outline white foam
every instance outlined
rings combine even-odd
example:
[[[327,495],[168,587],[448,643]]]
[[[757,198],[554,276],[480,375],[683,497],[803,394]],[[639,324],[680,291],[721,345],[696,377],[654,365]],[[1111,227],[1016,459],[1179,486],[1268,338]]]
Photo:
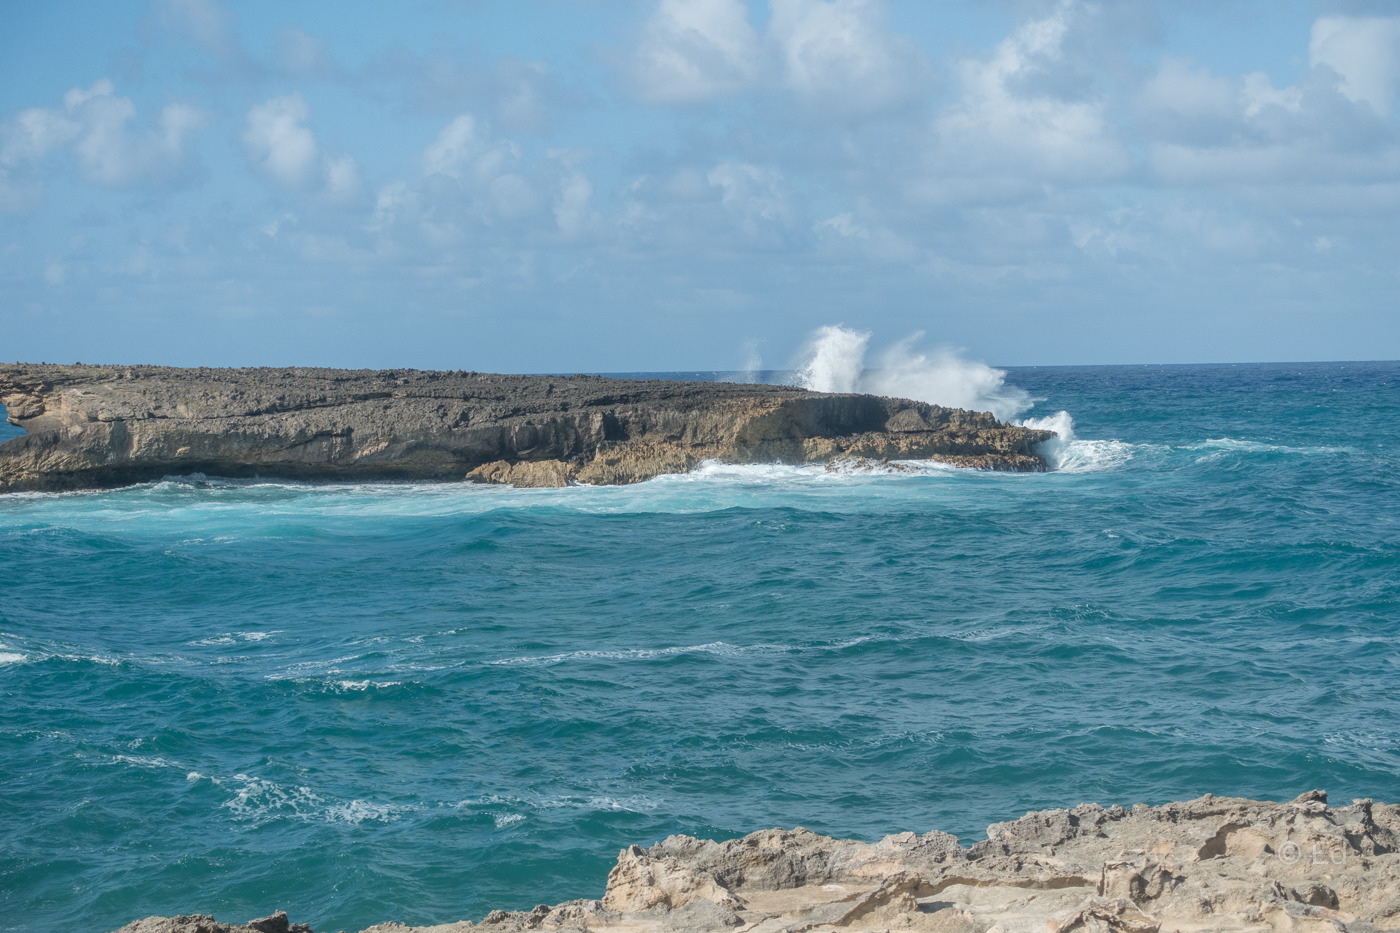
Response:
[[[406,812],[414,808],[402,805],[378,804],[356,799],[347,804],[331,806],[325,809],[325,818],[330,822],[343,822],[357,825],[366,821],[393,822]]]
[[[677,484],[703,484],[715,486],[749,486],[800,485],[815,486],[841,484],[874,476],[940,475],[969,472],[953,465],[929,460],[903,460],[886,462],[851,458],[838,458],[832,461],[798,464],[764,463],[737,464],[714,460],[703,461],[685,474],[664,474],[640,484],[635,488],[654,488]]]
[[[500,659],[484,663],[495,666],[548,666],[576,660],[603,660],[642,661],[687,654],[710,654],[718,656],[737,656],[750,653],[788,650],[785,646],[777,645],[736,646],[723,642],[714,642],[700,645],[671,647],[655,649],[624,649],[610,650],[588,649],[543,656],[529,656]]]
[[[516,809],[537,810],[581,809],[592,811],[627,812],[642,813],[656,810],[663,802],[657,798],[646,795],[632,795],[617,797],[609,795],[568,795],[526,796],[487,794],[445,805],[457,810],[473,808],[501,808],[500,812],[488,810],[497,826],[513,825],[527,818]]]
[[[550,666],[571,661],[590,660],[644,661],[689,654],[708,654],[721,657],[737,657],[755,654],[792,654],[819,651],[840,651],[871,641],[871,636],[861,636],[847,641],[824,644],[796,645],[769,643],[749,645],[735,645],[721,641],[697,645],[659,648],[640,648],[607,650],[585,649],[551,655],[508,658],[484,662],[489,665],[502,666]]]
[[[1204,440],[1197,444],[1187,445],[1182,449],[1194,451],[1210,451],[1195,459],[1198,464],[1224,459],[1232,454],[1269,453],[1279,453],[1309,456],[1327,456],[1354,452],[1354,448],[1331,446],[1308,446],[1298,447],[1225,437]]]
[[[17,664],[27,662],[28,656],[21,653],[5,651],[0,651],[0,664]]]
[[[618,812],[644,813],[655,810],[660,806],[660,802],[654,798],[640,795],[619,799],[608,796],[595,796],[587,798],[585,802],[591,809]]]
[[[193,646],[226,646],[241,643],[257,643],[281,634],[281,629],[267,632],[230,632],[188,642],[187,644]]]
[[[344,691],[365,691],[371,688],[381,689],[401,685],[401,681],[380,681],[364,680],[358,681],[340,680],[334,682],[333,685]]]
[[[1020,422],[1023,426],[1034,429],[1055,431],[1055,437],[1038,445],[1037,449],[1052,470],[1065,473],[1088,473],[1116,469],[1134,458],[1134,445],[1116,440],[1088,440],[1078,438],[1075,432],[1073,420],[1068,411],[1062,411],[1039,418],[1026,418]]]
[[[233,798],[222,805],[233,812],[236,818],[258,822],[262,822],[280,816],[292,816],[305,819],[318,812],[323,812],[323,799],[307,787],[299,786],[288,788],[271,781],[238,773],[233,776],[234,781],[242,782],[242,786],[236,790]]]
[[[110,757],[113,762],[122,763],[145,768],[179,768],[177,764],[161,757],[148,757],[119,754]]]
[[[124,659],[103,655],[64,654],[53,654],[45,657],[53,657],[67,661],[75,661],[96,663],[114,667],[123,665]]]

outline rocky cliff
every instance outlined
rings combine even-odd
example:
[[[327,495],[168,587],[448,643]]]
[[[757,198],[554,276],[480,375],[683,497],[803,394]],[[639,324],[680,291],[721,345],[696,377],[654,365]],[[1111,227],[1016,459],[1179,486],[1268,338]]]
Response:
[[[234,477],[260,476],[296,479],[460,479],[529,486],[629,483],[688,469],[707,458],[739,462],[830,462],[833,458],[930,459],[981,469],[1036,471],[1046,467],[1033,448],[1052,434],[999,423],[991,415],[874,396],[821,394],[784,386],[628,380],[589,376],[550,377],[403,370],[357,371],[322,369],[194,369],[16,364],[0,366],[0,401],[25,435],[0,444],[0,492],[110,487],[195,472]]]
[[[739,931],[902,930],[959,933],[1064,933],[1072,931],[1261,933],[1327,931],[1358,933],[1400,929],[1400,807],[1364,800],[1329,808],[1325,792],[1311,791],[1286,804],[1212,797],[1154,807],[1089,806],[1029,813],[1018,821],[991,825],[986,840],[966,849],[950,834],[906,832],[869,843],[836,840],[801,829],[762,831],[724,844],[676,835],[645,849],[634,846],[621,851],[602,898],[519,912],[493,911],[482,920],[415,929],[392,923],[372,927],[365,933],[516,933],[520,931]],[[121,933],[307,933],[280,913],[242,926],[225,925],[205,916],[148,919],[126,926]]]

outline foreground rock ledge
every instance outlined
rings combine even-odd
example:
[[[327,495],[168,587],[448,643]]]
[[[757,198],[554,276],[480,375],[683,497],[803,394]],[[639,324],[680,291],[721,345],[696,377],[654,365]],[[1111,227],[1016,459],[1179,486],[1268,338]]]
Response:
[[[1040,471],[1046,464],[1033,448],[1053,433],[1003,424],[990,415],[868,395],[833,395],[780,386],[442,372],[309,369],[211,369],[17,364],[0,366],[0,400],[26,435],[0,444],[0,492],[113,487],[189,473],[298,479],[438,479],[539,486],[630,483],[689,469],[704,460],[802,463],[843,458],[936,460],[977,469]]]
[[[872,844],[836,840],[801,829],[762,831],[724,844],[676,835],[645,849],[634,846],[621,852],[601,900],[580,900],[524,912],[493,911],[481,921],[412,928],[388,922],[364,933],[451,933],[478,928],[490,931],[712,931],[924,930],[951,933],[1068,933],[1075,930],[1138,933],[1258,931],[1371,931],[1400,929],[1400,807],[1356,799],[1350,806],[1328,807],[1325,791],[1311,791],[1286,804],[1209,796],[1154,808],[1087,805],[1029,813],[1019,821],[990,825],[987,840],[965,849],[948,833],[901,833]],[[201,916],[149,918],[124,927],[121,933],[306,933],[280,913],[240,927]]]

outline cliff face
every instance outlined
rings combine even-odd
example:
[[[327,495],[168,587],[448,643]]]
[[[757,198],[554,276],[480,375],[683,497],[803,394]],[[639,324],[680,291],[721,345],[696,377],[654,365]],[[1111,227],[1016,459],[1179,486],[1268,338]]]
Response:
[[[899,833],[872,844],[836,840],[801,829],[762,831],[724,844],[676,835],[645,849],[634,846],[622,851],[601,900],[581,900],[525,912],[494,911],[476,926],[467,921],[416,930],[388,922],[364,933],[462,933],[466,930],[625,933],[644,931],[853,931],[902,930],[958,933],[1068,933],[1072,931],[1253,933],[1392,930],[1400,928],[1400,807],[1363,800],[1332,809],[1322,791],[1311,791],[1286,804],[1208,796],[1155,808],[1082,805],[1071,810],[1046,810],[988,828],[988,839],[966,849],[947,833]],[[120,933],[302,933],[281,913],[243,926],[222,925],[208,917],[148,918],[125,927]]]
[[[182,473],[315,479],[463,479],[521,485],[620,484],[689,469],[706,458],[740,462],[810,462],[842,457],[932,459],[982,469],[1037,471],[1046,467],[1033,448],[1052,433],[1005,425],[989,415],[866,395],[832,395],[779,386],[625,380],[585,376],[553,377],[441,372],[21,365],[0,366],[0,399],[26,435],[0,444],[0,492],[111,487]]]

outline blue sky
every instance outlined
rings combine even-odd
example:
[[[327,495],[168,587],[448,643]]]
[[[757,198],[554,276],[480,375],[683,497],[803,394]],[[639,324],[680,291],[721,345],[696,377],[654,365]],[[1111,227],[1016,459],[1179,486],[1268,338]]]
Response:
[[[0,359],[215,364],[288,364],[559,372],[739,368],[757,351],[766,366],[783,367],[814,327],[841,322],[890,343],[914,332],[997,365],[1400,358],[1400,4],[1351,0],[886,2],[882,0],[541,0],[537,2],[217,3],[212,0],[82,3],[54,1],[0,7]]]

